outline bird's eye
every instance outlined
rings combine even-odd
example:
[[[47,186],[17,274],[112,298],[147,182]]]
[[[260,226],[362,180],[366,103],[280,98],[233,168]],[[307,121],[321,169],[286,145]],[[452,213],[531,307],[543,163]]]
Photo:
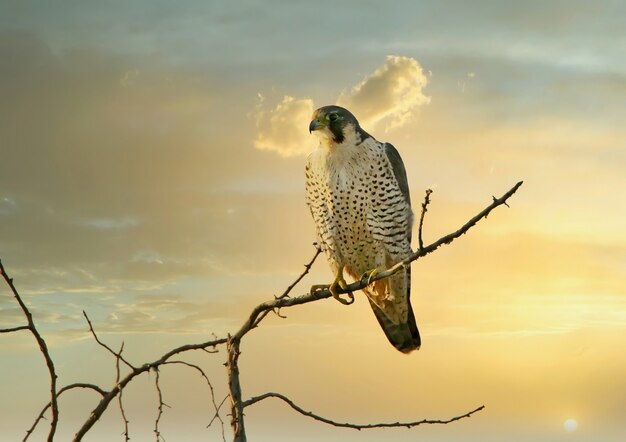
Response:
[[[338,114],[334,113],[330,113],[328,117],[331,122],[337,121],[339,117]]]

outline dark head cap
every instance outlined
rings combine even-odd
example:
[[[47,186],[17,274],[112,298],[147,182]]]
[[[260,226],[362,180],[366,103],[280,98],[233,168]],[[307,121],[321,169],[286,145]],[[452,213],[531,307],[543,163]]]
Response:
[[[360,127],[358,121],[350,111],[342,107],[334,105],[330,105],[319,108],[315,111],[309,126],[309,131],[312,132],[318,130],[328,129],[332,134],[334,143],[340,143],[344,141],[345,137],[344,129],[349,125],[353,126],[355,131],[360,131]]]

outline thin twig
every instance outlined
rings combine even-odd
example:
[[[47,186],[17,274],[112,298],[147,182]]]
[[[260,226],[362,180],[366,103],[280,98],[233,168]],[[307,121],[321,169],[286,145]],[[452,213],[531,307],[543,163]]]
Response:
[[[202,368],[194,364],[179,360],[169,361],[162,365],[168,365],[179,364],[187,366],[194,369],[198,371],[203,378],[204,378],[210,389],[211,397],[211,401],[213,406],[215,410],[215,414],[211,421],[206,427],[210,427],[212,423],[215,419],[219,419],[221,426],[221,432],[223,441],[225,442],[224,422],[219,413],[219,409],[215,399],[215,395],[214,388],[208,377]]]
[[[292,290],[309,272],[317,258],[321,254],[322,250],[316,242],[315,245],[316,251],[312,259],[308,263],[304,265],[305,269],[297,278],[292,284],[288,286],[281,296],[277,297],[279,299],[287,297]]]
[[[163,398],[162,391],[160,387],[159,378],[159,368],[155,366],[154,370],[155,374],[155,384],[158,395],[158,399],[159,403],[158,408],[158,413],[155,422],[154,432],[156,437],[156,442],[160,442],[162,440],[166,440],[162,436],[160,432],[159,427],[160,420],[163,414],[163,408],[164,406],[169,408],[169,406],[163,402]]]
[[[425,424],[447,424],[465,418],[469,417],[485,408],[483,405],[467,413],[444,420],[436,419],[424,419],[415,421],[405,422],[365,424],[341,423],[318,415],[312,412],[304,410],[284,395],[273,392],[269,392],[258,396],[254,397],[244,402],[244,407],[249,406],[271,397],[277,398],[288,404],[293,409],[303,415],[324,423],[337,427],[350,428],[357,430],[379,428],[388,428],[401,427],[410,428]]]
[[[305,269],[296,279],[293,283],[289,285],[281,295],[274,299],[282,299],[288,297],[290,293],[293,289],[309,272],[318,257],[322,252],[322,250],[317,243],[314,243],[316,250],[315,254],[312,258],[308,263],[304,265]],[[284,319],[286,316],[280,314],[280,308],[263,311],[256,320],[252,327],[256,328],[265,317],[271,312],[275,313],[279,317]]]
[[[90,332],[98,344],[104,348],[108,351],[114,356],[118,359],[125,363],[132,371],[138,369],[130,363],[124,358],[121,355],[121,353],[117,353],[113,350],[106,344],[99,339],[86,312],[83,309],[83,314],[88,324]]]
[[[156,368],[168,361],[171,357],[184,352],[192,350],[205,350],[210,347],[214,348],[219,345],[226,344],[226,338],[217,338],[203,343],[195,344],[188,344],[172,349],[153,362],[147,363],[137,368],[127,375],[106,395],[103,398],[94,409],[75,435],[73,441],[76,442],[80,441],[99,419],[106,410],[113,399],[115,399],[121,390],[136,377],[154,368]]]
[[[27,325],[23,325],[25,326],[19,326],[11,328],[1,329],[0,328],[0,333],[10,333],[22,330],[30,330],[30,327]]]
[[[428,206],[430,202],[430,195],[434,192],[430,189],[425,190],[425,196],[424,201],[421,206],[422,208],[419,222],[418,231],[418,236],[419,250],[423,249],[423,241],[422,234],[424,218],[426,213],[428,209]]]
[[[216,413],[207,426],[207,428],[210,427],[216,418],[219,418],[219,412],[221,408],[226,401],[229,397],[229,395],[226,395],[217,407],[216,412]]]
[[[125,410],[123,406],[123,391],[121,388],[118,397],[118,402],[121,415],[124,422],[124,436],[126,442],[130,440],[129,433],[129,422],[125,413]],[[116,358],[116,385],[119,385],[121,374],[120,365],[121,355],[123,351],[124,347],[124,342],[122,342],[121,346]]]
[[[52,418],[50,422],[50,429],[48,435],[47,442],[52,442],[57,428],[59,416],[58,404],[57,399],[58,395],[57,388],[57,376],[54,364],[49,352],[46,342],[38,331],[34,323],[32,315],[22,299],[13,283],[13,279],[8,276],[0,259],[0,273],[10,288],[23,313],[27,320],[27,327],[35,338],[46,363],[50,378],[50,393],[51,399],[50,403]],[[15,331],[25,329],[22,327],[17,327]]]

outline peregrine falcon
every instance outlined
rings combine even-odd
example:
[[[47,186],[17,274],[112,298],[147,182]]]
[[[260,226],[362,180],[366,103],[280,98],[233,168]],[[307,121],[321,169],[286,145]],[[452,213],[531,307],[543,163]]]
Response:
[[[320,146],[309,156],[305,170],[306,182],[306,201],[315,222],[319,241],[336,279],[328,286],[312,286],[312,291],[327,287],[335,299],[347,305],[354,300],[352,293],[348,293],[349,301],[337,295],[338,287],[347,287],[343,274],[344,269],[351,277],[368,282],[376,272],[387,269],[411,254],[412,213],[406,171],[400,155],[393,145],[379,142],[362,129],[352,113],[340,106],[326,106],[315,110],[308,130],[319,136]],[[410,302],[410,266],[389,277],[375,281],[363,289],[378,321],[388,339],[399,351],[406,353],[419,348],[421,341]]]

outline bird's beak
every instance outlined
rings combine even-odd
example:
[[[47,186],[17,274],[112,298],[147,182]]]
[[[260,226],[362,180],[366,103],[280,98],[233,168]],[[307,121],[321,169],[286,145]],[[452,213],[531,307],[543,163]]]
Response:
[[[320,129],[324,127],[322,123],[317,119],[315,119],[311,121],[309,127],[309,132],[311,133],[316,130]]]

